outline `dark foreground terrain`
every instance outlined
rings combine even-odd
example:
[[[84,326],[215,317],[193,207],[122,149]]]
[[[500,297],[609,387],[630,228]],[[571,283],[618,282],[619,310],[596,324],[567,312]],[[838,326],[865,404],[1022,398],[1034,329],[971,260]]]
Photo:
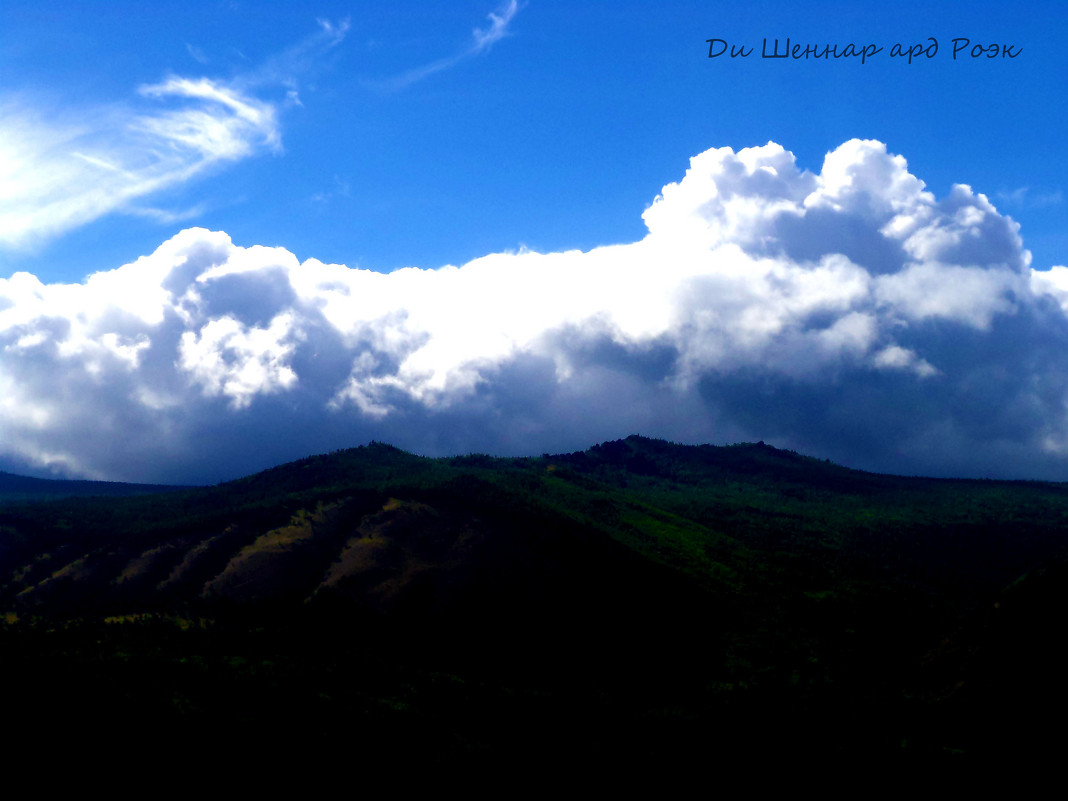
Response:
[[[264,765],[321,763],[376,771],[499,771],[542,774],[574,766],[615,775],[758,770],[769,764],[835,771],[844,765],[886,768],[1052,759],[1062,751],[1065,704],[1063,624],[1068,606],[1068,484],[900,478],[859,472],[762,445],[690,447],[634,437],[571,454],[514,460],[476,456],[429,460],[378,444],[306,459],[216,487],[123,497],[33,499],[0,493],[0,676],[6,689],[4,724],[22,749],[109,759],[160,758]]]

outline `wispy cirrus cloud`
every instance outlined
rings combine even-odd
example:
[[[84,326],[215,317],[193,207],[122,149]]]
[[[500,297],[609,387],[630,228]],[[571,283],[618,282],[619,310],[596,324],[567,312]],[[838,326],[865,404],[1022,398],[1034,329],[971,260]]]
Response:
[[[998,199],[1014,206],[1024,206],[1032,208],[1042,208],[1061,204],[1064,200],[1062,191],[1058,189],[1050,192],[1033,192],[1030,187],[1022,186],[1011,190],[999,191],[996,195]]]
[[[523,7],[517,0],[509,0],[488,15],[489,24],[485,27],[473,29],[469,46],[459,52],[422,66],[411,69],[395,77],[373,83],[376,87],[391,90],[398,90],[452,67],[464,60],[487,51],[497,42],[509,35],[508,25]]]
[[[473,32],[474,42],[470,50],[472,54],[482,52],[507,35],[507,27],[520,8],[517,0],[509,0],[494,12],[489,13],[490,25],[484,29],[476,28]]]
[[[280,152],[282,139],[278,104],[261,96],[264,87],[291,82],[313,53],[340,42],[348,26],[320,23],[320,31],[257,70],[225,80],[206,77],[168,76],[159,82],[140,86],[132,96],[113,102],[44,107],[35,99],[9,92],[0,94],[0,249],[25,250],[113,212],[137,213],[134,202],[189,181],[223,165],[266,152]]]
[[[282,144],[275,106],[205,78],[197,80],[172,77],[159,84],[139,87],[142,96],[162,100],[177,98],[191,101],[189,105],[135,118],[128,124],[128,132],[146,134],[150,140],[167,143],[180,162],[184,162],[195,169],[218,161],[238,159],[249,155],[260,145],[277,151]]]
[[[186,43],[186,49],[190,57],[202,65],[210,64],[210,58],[205,54],[203,50],[189,43]]]
[[[0,138],[0,247],[15,249],[30,247],[113,212],[124,210],[132,201],[187,181],[224,162],[240,160],[262,150],[277,150],[282,142],[275,106],[205,77],[195,80],[171,77],[160,84],[141,87],[138,93],[147,103],[135,99],[126,104],[52,113],[9,100],[3,105]]]
[[[188,208],[180,210],[161,209],[152,207],[130,206],[124,209],[124,213],[136,217],[152,220],[159,223],[168,225],[193,219],[205,213],[208,208],[207,204],[198,203]]]
[[[314,73],[324,54],[341,43],[348,34],[351,24],[348,18],[335,22],[327,19],[316,18],[317,30],[300,41],[269,58],[257,67],[241,75],[238,80],[241,86],[249,88],[282,85],[295,95],[298,87],[298,77]]]

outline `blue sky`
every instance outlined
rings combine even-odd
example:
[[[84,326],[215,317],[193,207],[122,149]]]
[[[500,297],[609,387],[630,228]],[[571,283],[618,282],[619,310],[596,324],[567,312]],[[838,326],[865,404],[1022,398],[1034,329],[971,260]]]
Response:
[[[48,474],[211,482],[313,452],[382,438],[422,453],[561,451],[636,432],[688,441],[764,440],[867,468],[940,474],[1068,477],[1067,269],[1068,259],[1068,160],[1063,143],[1068,113],[1068,6],[1061,2],[1015,3],[560,2],[274,2],[5,2],[0,13],[0,468]],[[866,60],[762,59],[762,41],[792,43],[883,48]],[[707,58],[710,37],[754,51],[748,58]],[[929,44],[939,42],[934,57],[891,58],[893,45]],[[1016,58],[970,57],[975,44],[1011,46]],[[954,37],[970,44],[953,58]]]
[[[228,231],[238,242],[281,245],[299,255],[384,271],[403,266],[435,267],[522,245],[548,251],[636,240],[645,233],[639,215],[665,183],[676,178],[692,155],[713,146],[745,147],[775,141],[794,152],[803,167],[817,171],[825,153],[850,137],[876,138],[907,158],[911,169],[939,196],[955,182],[967,182],[1019,222],[1037,268],[1065,262],[1068,207],[1063,195],[1068,166],[1061,142],[1068,115],[1068,67],[1063,44],[1068,8],[1057,2],[1032,4],[1025,15],[1012,3],[895,3],[527,2],[512,13],[486,2],[319,3],[313,6],[282,2],[30,3],[7,0],[0,8],[0,96],[47,129],[88,126],[94,145],[135,162],[148,156],[110,116],[156,114],[183,105],[183,98],[142,96],[137,90],[177,77],[228,86],[274,110],[278,144],[272,147],[252,135],[248,152],[131,199],[117,209],[0,253],[2,275],[22,268],[56,280],[76,280],[141,256],[180,227],[196,225]],[[764,37],[797,42],[877,44],[885,49],[866,63],[707,58],[707,37],[759,48]],[[952,59],[952,38],[1016,45],[1017,59]],[[894,43],[925,43],[936,36],[940,53],[910,65],[887,56]],[[477,47],[475,30],[490,31],[492,13],[509,17],[499,40]],[[442,68],[419,79],[419,69],[437,64]]]

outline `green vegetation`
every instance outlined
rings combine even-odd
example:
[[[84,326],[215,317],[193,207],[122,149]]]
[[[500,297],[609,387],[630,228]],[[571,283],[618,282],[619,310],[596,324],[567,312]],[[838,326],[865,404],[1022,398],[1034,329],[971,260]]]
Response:
[[[540,759],[649,767],[841,759],[888,765],[952,762],[1051,747],[1026,716],[1064,709],[1058,627],[1068,601],[1068,485],[1031,482],[949,481],[867,474],[758,444],[690,447],[635,437],[571,454],[514,459],[469,456],[431,461],[379,444],[313,457],[217,487],[106,498],[69,497],[40,502],[0,497],[0,679],[20,689],[11,713],[37,735],[81,737],[100,719],[120,720],[131,735],[259,748],[300,731],[297,747],[320,756],[358,749],[380,761],[428,760],[441,766],[526,765]]]

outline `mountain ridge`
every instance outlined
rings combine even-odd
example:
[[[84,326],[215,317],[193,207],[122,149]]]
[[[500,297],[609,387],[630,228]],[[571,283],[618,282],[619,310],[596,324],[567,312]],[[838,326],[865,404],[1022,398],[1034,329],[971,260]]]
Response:
[[[1068,485],[1009,481],[927,479],[866,473],[766,445],[690,446],[634,436],[566,454],[505,458],[476,454],[430,459],[379,443],[309,457],[215,486],[125,497],[61,498],[0,505],[0,647],[0,653],[28,653],[0,666],[31,687],[88,687],[75,669],[116,690],[105,664],[133,688],[123,697],[158,699],[159,718],[177,727],[215,725],[231,706],[219,694],[224,686],[249,700],[239,715],[256,731],[279,732],[259,710],[266,693],[292,693],[287,722],[320,726],[339,709],[387,722],[394,743],[412,743],[406,710],[415,704],[427,726],[460,726],[461,739],[418,746],[435,755],[503,754],[486,727],[498,726],[534,748],[522,727],[546,726],[537,698],[593,737],[597,751],[717,749],[736,758],[748,746],[810,755],[823,748],[888,760],[933,758],[950,753],[983,754],[1009,744],[992,723],[975,724],[983,705],[1012,710],[998,676],[1024,677],[1005,666],[1004,643],[1047,660],[1056,647],[1037,639],[1057,625],[1068,544]],[[458,686],[478,711],[464,723],[447,723]],[[338,681],[351,672],[373,688],[365,697]],[[1009,637],[1004,620],[1030,620],[1025,636]],[[296,701],[300,685],[334,701]],[[89,703],[61,692],[55,711]],[[495,715],[501,703],[516,714],[514,725]],[[1030,695],[1043,698],[1053,672]],[[774,733],[758,722],[776,720]]]
[[[61,479],[32,477],[0,470],[0,503],[16,501],[47,500],[67,497],[118,496],[175,491],[192,488],[190,485],[151,484],[83,479]]]
[[[630,445],[638,453],[662,453],[666,450],[676,455],[687,452],[704,455],[719,454],[706,461],[712,464],[725,462],[725,454],[744,454],[755,470],[760,463],[774,458],[777,470],[791,463],[799,469],[807,468],[855,478],[872,477],[889,480],[940,482],[979,482],[1024,485],[1056,486],[1067,482],[1025,478],[1013,479],[911,475],[870,471],[811,456],[789,449],[778,448],[763,442],[742,442],[724,445],[679,443],[665,439],[633,434],[624,438],[595,444],[584,450],[537,456],[493,456],[483,453],[431,457],[418,455],[388,443],[372,440],[364,445],[313,454],[259,470],[250,474],[208,485],[162,484],[86,479],[41,478],[0,470],[0,503],[29,500],[39,497],[44,500],[66,497],[116,496],[179,491],[214,487],[249,481],[263,474],[269,474],[311,461],[365,450],[378,456],[390,454],[404,458],[471,464],[493,460],[497,462],[519,462],[540,458],[552,458],[569,462],[597,456],[604,461],[613,461],[604,454],[620,454],[620,449]]]

